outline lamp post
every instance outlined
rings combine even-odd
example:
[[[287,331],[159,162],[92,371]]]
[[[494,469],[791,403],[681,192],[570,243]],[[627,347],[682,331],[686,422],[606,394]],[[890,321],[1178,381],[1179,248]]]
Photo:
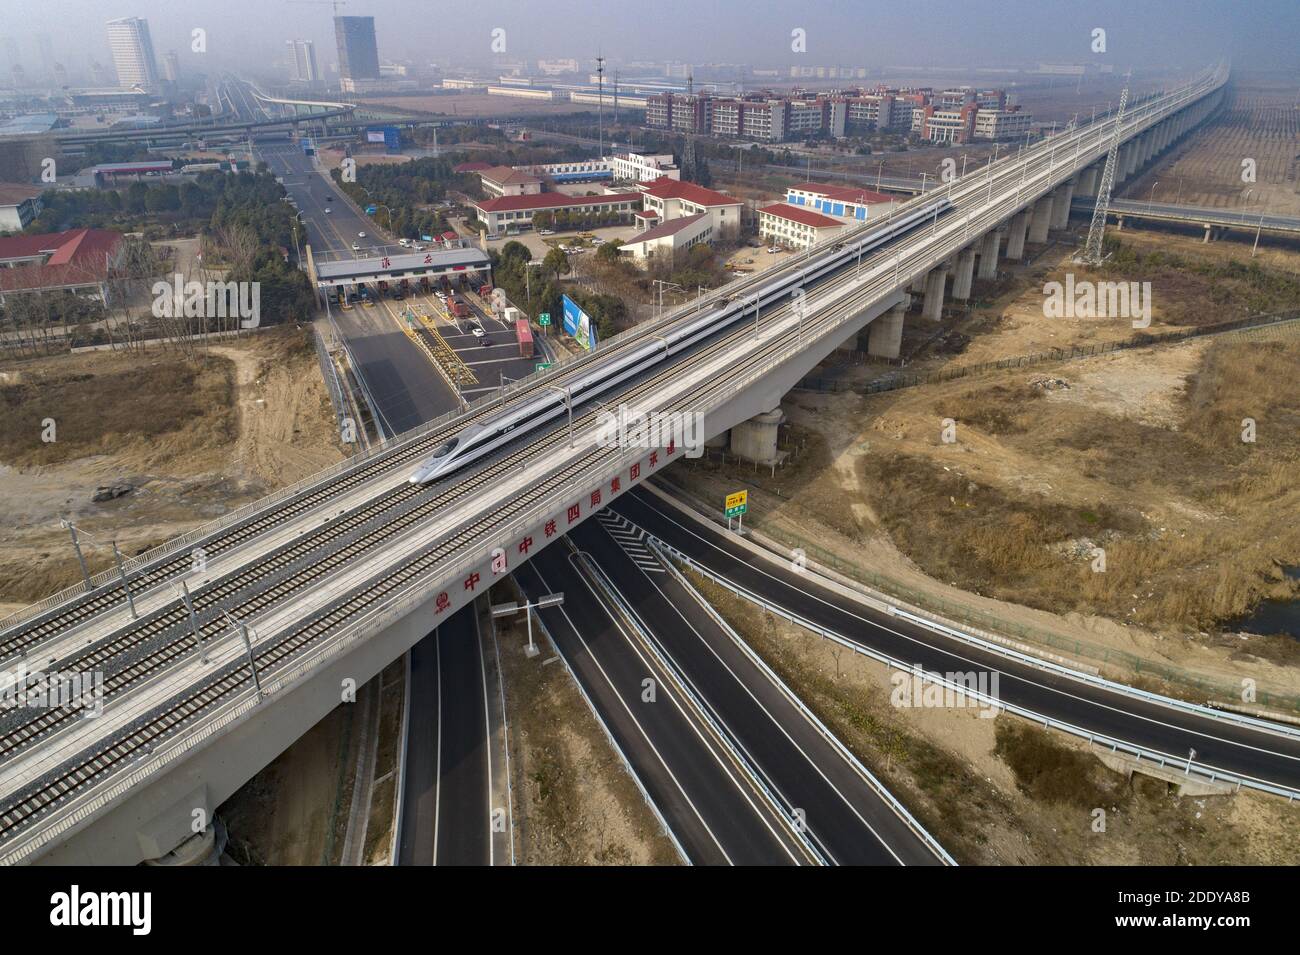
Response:
[[[510,602],[491,606],[491,615],[494,619],[512,616],[521,610],[525,612],[527,622],[528,644],[524,653],[529,657],[535,657],[538,653],[533,637],[531,622],[532,610],[562,605],[565,601],[563,592],[544,595],[535,602],[526,602],[521,605],[517,602]]]

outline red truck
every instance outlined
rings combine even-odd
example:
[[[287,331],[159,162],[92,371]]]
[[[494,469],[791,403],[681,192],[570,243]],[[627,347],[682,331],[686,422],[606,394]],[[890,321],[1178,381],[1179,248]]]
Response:
[[[453,317],[458,319],[469,317],[471,312],[459,293],[452,293],[448,296],[447,303],[447,307]]]
[[[516,320],[516,334],[521,358],[532,358],[534,354],[534,341],[528,319],[521,318]]]

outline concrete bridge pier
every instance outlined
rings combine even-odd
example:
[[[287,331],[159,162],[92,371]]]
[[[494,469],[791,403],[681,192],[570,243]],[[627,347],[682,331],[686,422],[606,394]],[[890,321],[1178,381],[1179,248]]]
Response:
[[[976,250],[973,245],[961,251],[958,255],[954,274],[952,295],[954,299],[964,301],[969,299],[972,287],[975,267]]]
[[[201,832],[193,835],[169,852],[158,858],[147,859],[142,863],[147,866],[178,867],[219,866],[221,857],[224,852],[228,839],[226,828],[219,818]]]
[[[784,414],[779,405],[777,407],[738,424],[730,429],[731,452],[737,456],[755,463],[770,465],[778,464],[784,455],[778,449],[779,426],[784,420]]]
[[[867,327],[867,351],[869,355],[885,358],[898,358],[901,351],[901,341],[905,314],[908,308],[909,300],[905,299],[871,322]]]
[[[1007,245],[1005,255],[1008,260],[1017,261],[1023,258],[1027,230],[1031,215],[1031,211],[1027,209],[1016,214],[1011,220],[1009,225]]]
[[[1053,195],[1049,194],[1040,198],[1033,206],[1028,235],[1028,242],[1041,245],[1047,241],[1054,201]]]
[[[926,278],[924,302],[922,308],[922,316],[931,321],[939,321],[942,317],[944,294],[948,268],[946,263],[931,270]]]
[[[1053,195],[1051,226],[1052,229],[1061,230],[1067,228],[1077,177],[1059,185]]]
[[[1099,181],[1099,171],[1096,165],[1093,165],[1084,170],[1080,175],[1079,180],[1079,186],[1076,192],[1081,197],[1088,197],[1095,196]]]
[[[997,228],[986,234],[980,246],[977,277],[982,280],[992,280],[996,278],[999,245],[1003,229]]]

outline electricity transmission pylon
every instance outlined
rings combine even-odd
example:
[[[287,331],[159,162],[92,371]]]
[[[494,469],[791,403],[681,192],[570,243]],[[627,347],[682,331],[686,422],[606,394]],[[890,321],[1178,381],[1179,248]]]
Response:
[[[1120,143],[1121,127],[1129,95],[1129,89],[1127,83],[1121,94],[1118,109],[1114,121],[1114,131],[1100,183],[1097,191],[1096,202],[1085,249],[1080,261],[1093,266],[1100,264],[1103,259],[1103,239],[1105,226],[1114,179]]]

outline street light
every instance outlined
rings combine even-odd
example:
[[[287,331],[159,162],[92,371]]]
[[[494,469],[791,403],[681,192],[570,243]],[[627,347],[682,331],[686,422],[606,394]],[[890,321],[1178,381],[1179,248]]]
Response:
[[[564,592],[543,595],[535,602],[526,602],[521,605],[517,602],[510,602],[491,606],[491,615],[494,619],[511,616],[521,610],[525,612],[527,622],[528,644],[524,653],[530,658],[537,655],[538,651],[534,642],[531,621],[532,611],[564,604]]]
[[[1149,194],[1148,207],[1148,212],[1150,213],[1152,209],[1154,193],[1155,188],[1159,185],[1159,181],[1155,181],[1152,186]]]

